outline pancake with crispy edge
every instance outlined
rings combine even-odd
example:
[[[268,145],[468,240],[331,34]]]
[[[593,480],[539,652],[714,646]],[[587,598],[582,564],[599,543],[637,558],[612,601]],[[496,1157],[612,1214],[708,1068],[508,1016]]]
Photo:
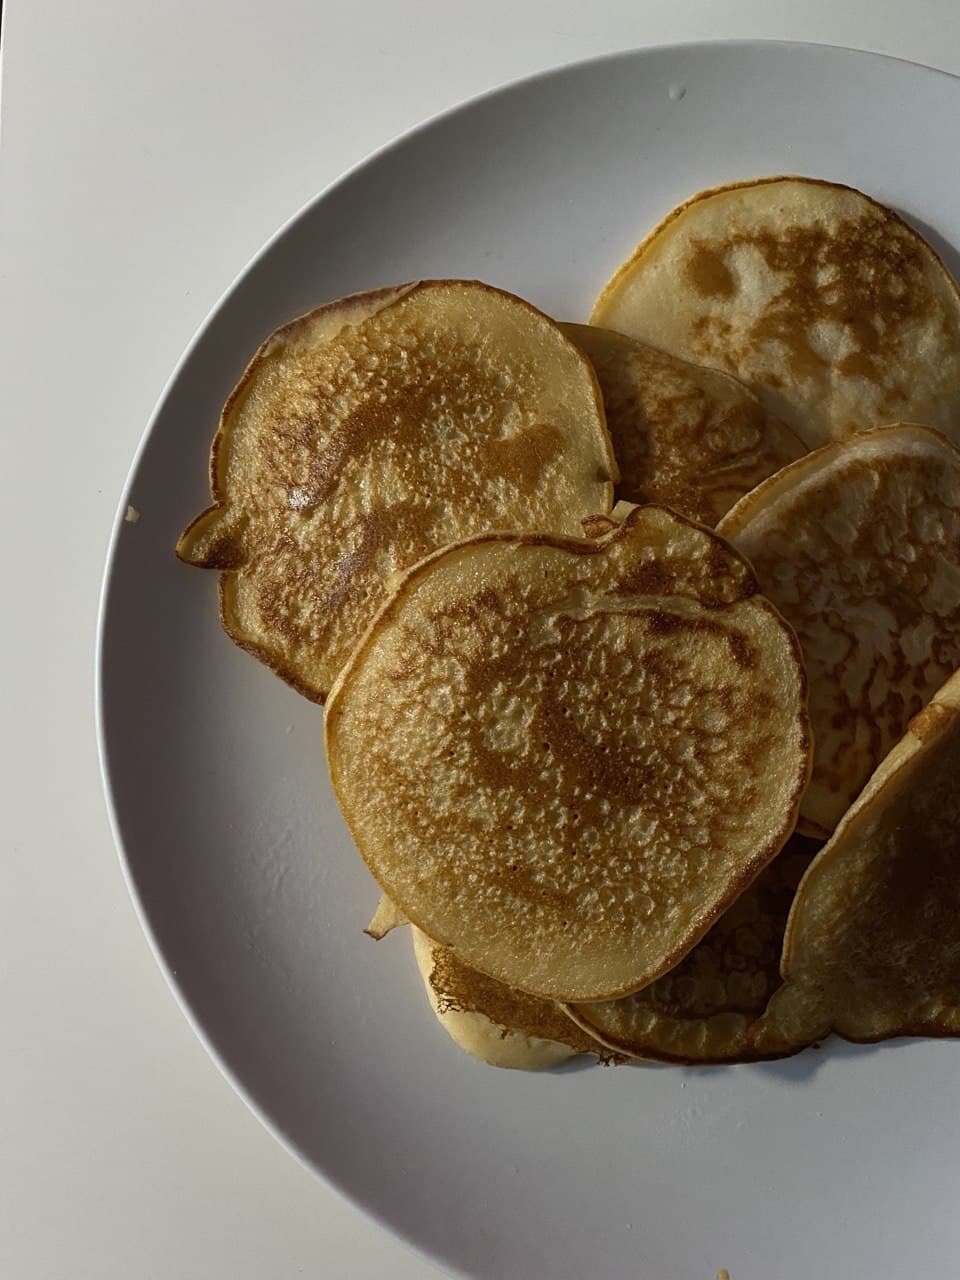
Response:
[[[528,303],[477,281],[427,281],[361,294],[322,307],[276,330],[261,346],[225,405],[209,459],[212,505],[191,523],[179,541],[176,554],[191,564],[220,570],[220,616],[228,635],[308,697],[321,702],[351,647],[386,596],[389,579],[440,546],[489,530],[523,528],[575,533],[584,514],[610,508],[616,468],[590,363],[553,322]]]
[[[772,858],[793,828],[810,761],[805,681],[796,638],[770,603],[759,596],[750,566],[716,535],[662,507],[642,507],[599,542],[534,535],[491,535],[443,550],[406,575],[352,655],[331,696],[324,729],[333,786],[358,846],[382,888],[409,919],[471,967],[534,995],[567,1000],[609,999],[645,986],[680,961]]]
[[[786,923],[796,889],[819,844],[796,835],[678,966],[641,991],[616,1001],[564,1006],[571,1019],[610,1049],[641,1060],[692,1065],[735,1063],[782,1056],[794,1049],[761,1051],[754,1042],[756,1024],[780,982],[779,968]]]
[[[791,430],[771,416],[747,387],[729,375],[678,358],[622,334],[594,326],[563,323],[562,329],[590,358],[602,392],[606,418],[620,472],[617,497],[633,503],[661,503],[712,527],[747,492],[786,464],[802,456],[807,449]]]
[[[577,1025],[553,1002],[515,990],[464,965],[451,949],[437,945],[413,925],[411,934],[416,960],[430,1004],[442,1027],[463,1052],[492,1066],[531,1071],[549,1069],[580,1055],[591,1053],[606,1063],[620,1060],[620,1055],[613,1053]]]
[[[441,947],[413,926],[409,927],[416,960],[431,1007],[442,1027],[464,1052],[492,1066],[526,1070],[545,1070],[584,1053],[593,1053],[606,1064],[621,1060],[621,1056],[606,1049],[593,1037],[575,1025],[555,1003],[513,989],[465,966],[449,948]],[[385,894],[381,896],[376,912],[364,932],[377,941],[409,922]]]
[[[629,334],[679,356],[725,370],[746,382],[775,416],[788,424],[812,448],[884,423],[907,420],[937,427],[960,441],[960,296],[955,282],[932,247],[894,211],[852,188],[810,178],[787,176],[740,182],[704,191],[677,207],[646,237],[600,293],[590,321]]]
[[[802,879],[787,924],[782,965],[784,985],[774,996],[755,1038],[760,1050],[775,1050],[819,1040],[831,1032],[860,1043],[898,1036],[960,1036],[960,785],[960,674],[955,674],[910,724],[905,735],[884,760]]]
[[[810,711],[815,743],[813,775],[800,812],[810,832],[827,836],[910,721],[960,663],[960,451],[938,432],[920,426],[900,425],[877,429],[811,453],[763,483],[729,512],[717,529],[750,560],[764,592],[795,628],[803,650],[810,688]]]

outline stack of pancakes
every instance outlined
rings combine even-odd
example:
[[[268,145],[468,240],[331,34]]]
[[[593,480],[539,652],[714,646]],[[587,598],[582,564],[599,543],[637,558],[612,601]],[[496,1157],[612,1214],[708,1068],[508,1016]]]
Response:
[[[540,1069],[588,1052],[605,1061],[736,1062],[788,1055],[834,1032],[854,1040],[960,1032],[960,675],[960,291],[933,249],[895,213],[853,189],[811,179],[775,177],[707,191],[679,206],[636,249],[600,294],[589,325],[556,322],[516,297],[475,281],[437,280],[391,287],[333,302],[277,330],[262,344],[225,406],[211,452],[212,505],[188,526],[176,549],[185,562],[218,570],[224,630],[325,711],[326,756],[345,820],[384,897],[367,931],[375,938],[408,926],[433,1010],[462,1048],[494,1065]]]

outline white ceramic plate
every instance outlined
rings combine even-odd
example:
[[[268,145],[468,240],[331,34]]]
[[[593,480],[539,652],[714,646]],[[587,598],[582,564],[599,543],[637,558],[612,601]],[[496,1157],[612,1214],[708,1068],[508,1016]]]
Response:
[[[707,1280],[726,1267],[734,1280],[876,1279],[955,1275],[960,1242],[956,1197],[960,1170],[960,1043],[908,1042],[858,1050],[838,1043],[783,1064],[716,1069],[575,1069],[539,1077],[493,1071],[461,1057],[429,1014],[403,933],[375,945],[361,934],[378,894],[350,843],[325,779],[320,712],[228,642],[217,624],[214,579],[177,564],[171,550],[180,528],[206,502],[206,458],[219,407],[257,343],[277,323],[344,293],[423,276],[479,277],[527,297],[558,318],[584,320],[598,288],[641,235],[675,203],[707,185],[785,170],[853,183],[902,211],[956,267],[960,230],[960,80],[867,54],[810,46],[731,44],[646,50],[567,68],[484,97],[414,132],[361,166],[305,209],[269,245],[220,304],[175,372],[144,440],[124,499],[144,513],[137,525],[117,521],[102,615],[100,707],[104,767],[118,841],[142,917],[176,991],[211,1051],[266,1123],[308,1163],[391,1228],[450,1267],[474,1276]]]

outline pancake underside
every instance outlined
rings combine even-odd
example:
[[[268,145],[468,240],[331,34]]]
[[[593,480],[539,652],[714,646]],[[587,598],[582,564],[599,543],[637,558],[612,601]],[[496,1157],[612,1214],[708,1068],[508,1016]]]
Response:
[[[607,1062],[615,1056],[579,1027],[554,1003],[511,988],[466,966],[452,950],[428,941],[432,954],[428,979],[434,995],[436,1010],[441,1020],[450,1013],[480,1017],[497,1029],[500,1037],[513,1039],[510,1049],[516,1064],[525,1047],[516,1038],[533,1041],[530,1055],[536,1063],[543,1058],[543,1042],[567,1048],[571,1054],[593,1053]],[[559,1055],[551,1055],[551,1059],[563,1060]]]

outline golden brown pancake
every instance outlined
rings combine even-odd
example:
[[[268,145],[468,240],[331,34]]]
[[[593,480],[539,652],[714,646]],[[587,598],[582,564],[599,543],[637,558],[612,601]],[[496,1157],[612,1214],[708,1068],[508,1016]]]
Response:
[[[224,408],[210,458],[213,505],[192,523],[178,542],[178,556],[192,564],[221,570],[221,617],[229,635],[310,698],[322,701],[352,644],[377,610],[392,576],[444,544],[487,530],[525,528],[575,533],[584,514],[609,509],[616,472],[596,381],[589,363],[553,322],[526,302],[477,282],[433,280],[340,299],[280,328],[260,347]]]
[[[512,989],[465,966],[450,949],[438,946],[417,929],[411,928],[414,950],[430,1003],[441,1025],[463,1051],[492,1066],[526,1070],[548,1069],[581,1054],[593,1053],[607,1062],[618,1059],[578,1026],[554,1003]]]
[[[432,942],[422,932],[411,925],[410,932],[418,967],[433,1011],[452,1040],[468,1054],[490,1065],[515,1069],[538,1070],[555,1066],[581,1053],[591,1052],[607,1062],[619,1059],[571,1021],[557,1004],[510,988],[465,966],[451,950]],[[382,895],[374,916],[364,932],[378,941],[397,928],[410,923],[386,895]]]
[[[851,188],[807,178],[781,177],[744,182],[705,191],[677,208],[643,241],[599,295],[591,322],[626,333],[677,355],[733,373],[753,388],[771,414],[787,423],[810,448],[892,421],[913,421],[937,427],[960,441],[960,297],[955,283],[932,248],[893,211]]]
[[[780,983],[779,969],[785,925],[798,883],[820,845],[796,835],[678,966],[641,991],[616,1001],[565,1006],[577,1023],[609,1048],[643,1060],[695,1064],[744,1062],[782,1054],[775,1047],[766,1054],[755,1045],[756,1025]]]
[[[954,675],[911,723],[905,737],[888,755],[802,880],[787,926],[783,960],[784,985],[770,1003],[759,1045],[771,1049],[819,1040],[832,1031],[849,1040],[864,1042],[905,1035],[954,1036],[960,1034],[960,779],[960,674]]]
[[[742,383],[723,373],[692,364],[623,335],[593,326],[567,324],[560,326],[591,360],[601,388],[606,418],[620,472],[619,498],[634,503],[660,503],[713,527],[741,496],[807,450],[793,432],[768,414],[759,401]]]
[[[810,686],[810,709],[815,745],[813,778],[800,810],[810,829],[827,836],[909,722],[960,663],[960,453],[942,434],[923,427],[901,425],[878,429],[811,453],[764,483],[732,509],[718,528],[751,561],[763,590],[794,627],[802,645]]]
[[[489,535],[446,549],[408,573],[352,655],[332,691],[324,728],[334,789],[356,843],[381,887],[412,922],[470,966],[513,987],[554,1000],[606,999],[637,990],[673,967],[776,854],[794,825],[811,764],[804,675],[796,638],[758,589],[748,564],[716,535],[662,507],[637,507],[606,538],[596,542],[543,535]]]

